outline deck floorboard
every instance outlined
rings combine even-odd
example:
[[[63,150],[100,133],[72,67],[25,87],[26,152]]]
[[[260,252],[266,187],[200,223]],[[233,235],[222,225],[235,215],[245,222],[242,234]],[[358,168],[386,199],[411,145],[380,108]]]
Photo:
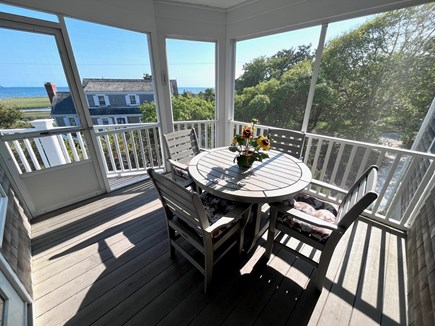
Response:
[[[338,245],[332,259],[322,293],[318,295],[314,287],[315,269],[285,250],[274,249],[270,261],[264,262],[265,238],[259,239],[257,248],[249,255],[238,256],[233,252],[216,265],[211,293],[203,294],[203,276],[181,254],[172,260],[169,256],[165,220],[156,192],[149,179],[141,182],[43,216],[32,221],[33,255],[33,278],[36,325],[267,325],[397,325],[406,324],[406,262],[404,258],[405,238],[402,234],[362,218],[350,228]],[[291,239],[288,245],[295,246],[302,245]],[[312,254],[317,254],[306,245],[303,249]]]

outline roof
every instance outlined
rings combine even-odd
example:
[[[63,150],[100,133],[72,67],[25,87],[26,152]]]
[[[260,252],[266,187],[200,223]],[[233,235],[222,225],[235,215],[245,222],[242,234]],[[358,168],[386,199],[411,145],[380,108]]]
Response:
[[[53,99],[53,102],[51,112],[52,115],[67,115],[76,114],[75,107],[71,96],[69,92],[57,92]],[[111,106],[112,107],[98,107],[96,108],[92,107],[89,111],[91,116],[98,115],[130,115],[134,114],[138,115],[142,114],[139,108],[134,106],[119,106],[115,107]]]
[[[153,84],[152,80],[138,79],[83,79],[83,88],[85,93],[94,92],[99,92],[103,93],[110,92],[126,92],[130,93],[149,92],[153,92]]]

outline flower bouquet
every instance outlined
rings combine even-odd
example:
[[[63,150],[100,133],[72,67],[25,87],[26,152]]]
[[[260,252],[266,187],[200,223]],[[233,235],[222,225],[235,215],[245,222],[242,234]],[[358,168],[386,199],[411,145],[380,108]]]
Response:
[[[232,143],[228,149],[232,152],[238,152],[238,154],[233,161],[237,161],[238,166],[244,168],[250,168],[255,161],[261,161],[266,158],[270,158],[268,154],[261,151],[262,150],[266,150],[266,151],[270,149],[270,142],[267,137],[263,136],[254,137],[255,131],[255,124],[259,124],[257,119],[253,119],[251,125],[247,125],[243,126],[241,134],[237,134],[233,139]]]

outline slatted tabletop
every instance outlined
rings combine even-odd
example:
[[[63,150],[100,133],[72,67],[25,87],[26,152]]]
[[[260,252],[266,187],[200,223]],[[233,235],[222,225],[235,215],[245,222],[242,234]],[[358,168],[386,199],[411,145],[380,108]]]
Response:
[[[227,147],[223,147],[204,152],[194,157],[189,164],[189,172],[192,178],[199,187],[212,194],[226,199],[252,203],[268,203],[285,200],[303,189],[310,183],[312,176],[311,172],[307,166],[300,160],[289,155],[278,151],[268,151],[270,158],[266,159],[261,162],[256,161],[250,169],[239,168],[234,160],[236,153],[230,152]]]

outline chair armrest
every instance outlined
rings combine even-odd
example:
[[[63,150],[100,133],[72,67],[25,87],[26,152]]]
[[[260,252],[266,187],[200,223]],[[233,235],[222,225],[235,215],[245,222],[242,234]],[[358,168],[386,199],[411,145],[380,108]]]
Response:
[[[289,207],[285,205],[278,203],[276,204],[272,204],[272,206],[282,213],[285,213],[293,216],[293,217],[310,224],[316,226],[325,228],[333,231],[344,232],[344,230],[340,227],[334,224],[329,223],[321,219],[312,216],[296,209],[292,208],[289,209]]]
[[[312,178],[311,183],[312,185],[319,186],[323,188],[329,189],[330,190],[335,191],[339,193],[344,194],[344,195],[348,193],[349,192],[339,187],[317,180],[313,179]]]
[[[205,229],[206,232],[211,233],[215,230],[221,227],[231,223],[238,219],[242,217],[242,216],[251,206],[252,205],[249,205],[245,206],[239,206],[237,207],[233,210],[229,212],[224,216],[223,216],[217,221],[212,225]]]
[[[205,230],[207,233],[211,233],[215,230],[232,223],[234,220],[234,218],[226,217],[222,217],[212,225],[205,229]]]
[[[188,165],[177,161],[171,160],[173,159],[168,159],[168,160],[170,164],[170,165],[182,170],[186,170],[187,172],[188,168]]]

